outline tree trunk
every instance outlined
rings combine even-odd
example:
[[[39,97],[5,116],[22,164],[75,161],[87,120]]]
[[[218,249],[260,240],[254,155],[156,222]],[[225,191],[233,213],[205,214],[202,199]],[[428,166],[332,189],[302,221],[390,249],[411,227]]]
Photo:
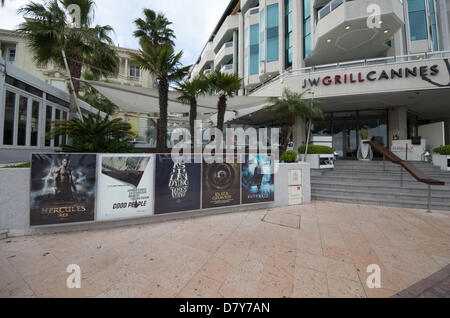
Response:
[[[73,92],[70,82],[67,84],[70,95],[70,102],[69,119],[78,117],[78,111],[74,94],[79,97],[80,82],[76,80],[73,80],[73,78],[81,78],[82,70],[82,58],[77,55],[72,55],[67,58],[69,58],[68,63],[70,72],[70,76],[72,79],[74,90]]]
[[[158,152],[163,153],[167,150],[167,135],[168,113],[168,87],[169,87],[167,79],[164,78],[159,80],[159,95],[160,117],[160,123],[158,129],[158,149],[157,147]]]
[[[221,131],[223,130],[225,119],[225,115],[227,104],[227,99],[225,95],[221,95],[218,102],[218,107],[217,124],[217,128]]]
[[[191,148],[194,148],[195,146],[195,121],[197,118],[197,102],[195,98],[192,98],[190,104],[190,124],[191,142]]]
[[[291,125],[289,125],[288,131],[286,135],[286,137],[284,141],[283,146],[282,153],[285,153],[287,151],[288,143],[289,143],[289,139],[290,139],[292,135],[293,129]]]

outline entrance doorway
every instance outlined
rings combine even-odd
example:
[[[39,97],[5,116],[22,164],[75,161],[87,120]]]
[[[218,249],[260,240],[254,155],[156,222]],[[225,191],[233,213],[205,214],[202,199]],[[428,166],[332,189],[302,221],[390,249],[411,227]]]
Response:
[[[360,141],[360,132],[363,128],[369,131],[369,139],[378,141],[386,147],[388,142],[388,112],[385,110],[370,110],[366,111],[334,112],[325,114],[325,120],[315,121],[313,128],[313,136],[333,136],[333,148],[340,158],[352,160],[357,158],[357,153]],[[381,155],[375,153],[374,158],[381,158]]]

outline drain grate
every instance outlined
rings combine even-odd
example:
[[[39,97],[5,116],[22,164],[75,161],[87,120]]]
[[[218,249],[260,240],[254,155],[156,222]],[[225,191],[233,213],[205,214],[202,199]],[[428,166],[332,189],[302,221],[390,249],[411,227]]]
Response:
[[[284,213],[280,212],[268,211],[261,221],[267,223],[284,227],[286,227],[299,230],[301,229],[301,216],[292,214]]]

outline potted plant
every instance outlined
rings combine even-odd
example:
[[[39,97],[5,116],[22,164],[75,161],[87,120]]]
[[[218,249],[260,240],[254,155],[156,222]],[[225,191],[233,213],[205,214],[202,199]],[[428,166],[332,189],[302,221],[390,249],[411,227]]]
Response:
[[[334,168],[334,155],[335,151],[331,148],[326,146],[310,145],[308,147],[305,145],[301,145],[298,150],[301,155],[303,161],[310,163],[312,169],[330,169]],[[307,150],[307,154],[305,154]]]
[[[434,149],[433,152],[433,165],[440,167],[442,171],[450,171],[450,145],[446,145],[448,146],[442,146]]]
[[[357,156],[358,160],[363,161],[371,161],[373,158],[373,152],[370,145],[365,143],[365,142],[369,141],[369,137],[370,133],[369,130],[365,129],[361,129],[360,132],[361,141],[357,152]]]
[[[282,163],[296,163],[297,161],[297,153],[294,151],[290,150],[288,151],[287,151],[282,155],[281,160]]]

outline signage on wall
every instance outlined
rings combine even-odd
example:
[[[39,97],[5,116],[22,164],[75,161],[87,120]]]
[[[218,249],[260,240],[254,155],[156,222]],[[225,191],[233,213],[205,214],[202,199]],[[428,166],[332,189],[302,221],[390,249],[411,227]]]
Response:
[[[30,197],[30,226],[51,225],[93,221],[95,216],[95,198],[96,164],[96,155],[88,154],[37,154],[32,156],[31,182]]]
[[[98,188],[97,215],[97,220],[110,220],[149,216],[153,215],[153,183],[155,155],[99,155]]]
[[[240,194],[241,196],[240,182],[241,178],[240,174],[241,170],[240,164],[236,163],[231,164],[225,163],[215,163],[209,164],[204,162],[202,172],[202,197],[203,195],[202,204],[202,209],[240,205],[241,201]]]
[[[362,83],[369,82],[367,83],[398,79],[403,79],[420,78],[434,84],[429,78],[437,76],[440,72],[439,65],[425,66],[418,67],[408,67],[378,71],[370,71],[366,73],[361,72],[340,74],[332,76],[327,76],[304,79],[302,83],[302,89],[313,87],[326,86],[324,87],[332,86]],[[447,59],[446,62],[450,75],[450,65]]]
[[[274,201],[274,164],[271,156],[266,154],[261,154],[257,155],[248,155],[245,162],[242,166],[242,203],[247,204]]]
[[[161,154],[156,156],[156,162],[155,201],[155,214],[161,214],[185,211],[196,210],[200,210],[201,184],[201,163],[194,163],[199,162],[192,158],[191,163],[179,162],[174,162],[170,155]]]

